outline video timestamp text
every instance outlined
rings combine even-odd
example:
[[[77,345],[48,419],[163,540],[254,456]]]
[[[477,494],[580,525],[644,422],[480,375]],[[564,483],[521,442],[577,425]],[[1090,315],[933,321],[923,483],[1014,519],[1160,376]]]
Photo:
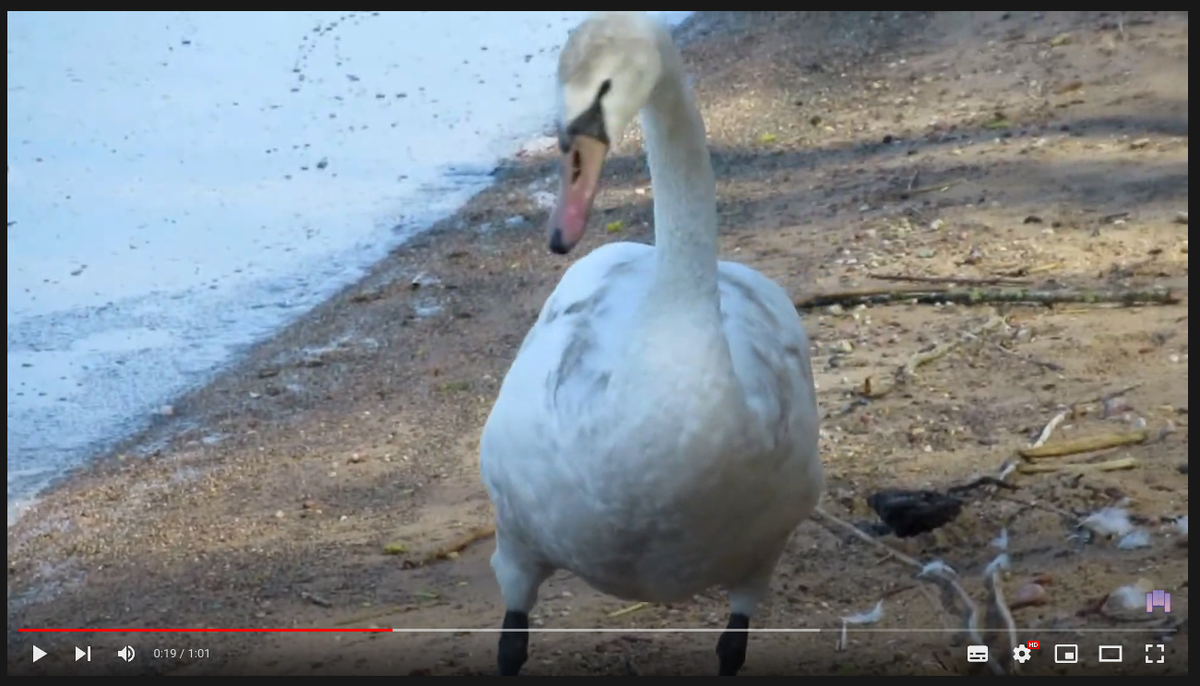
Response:
[[[206,648],[155,648],[152,655],[156,659],[180,659],[184,660],[205,659],[211,657],[210,649]]]

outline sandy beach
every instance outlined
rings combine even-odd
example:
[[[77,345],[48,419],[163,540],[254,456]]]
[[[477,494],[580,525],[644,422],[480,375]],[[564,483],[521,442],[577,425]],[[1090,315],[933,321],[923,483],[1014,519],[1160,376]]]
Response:
[[[945,560],[982,610],[988,598],[982,573],[1006,530],[1012,567],[1000,582],[1022,641],[1042,642],[1024,674],[1188,674],[1188,555],[1185,517],[1188,513],[1188,13],[922,13],[698,12],[678,30],[706,121],[717,175],[724,258],[753,265],[788,289],[801,307],[812,340],[828,486],[822,507],[850,523],[874,521],[864,498],[882,488],[945,489],[1020,463],[1008,489],[977,487],[954,523],[912,539],[862,538],[807,522],[795,533],[757,626],[821,629],[820,633],[754,635],[743,674],[973,674],[958,629],[966,616],[878,543],[919,561]],[[487,675],[495,668],[495,634],[445,630],[499,627],[503,612],[491,570],[490,506],[478,475],[478,436],[501,380],[544,301],[569,263],[607,241],[652,241],[653,190],[636,134],[614,149],[585,242],[567,259],[548,253],[543,227],[558,165],[551,144],[504,163],[493,184],[458,212],[382,260],[369,275],[252,350],[213,382],[178,399],[150,429],[56,485],[8,533],[8,674],[318,674]],[[727,607],[717,589],[682,606],[631,608],[559,573],[543,587],[536,626],[628,632],[539,634],[532,639],[526,674],[716,674],[715,634],[637,633],[637,629],[725,626]],[[430,633],[100,633],[100,628],[220,628],[403,627],[444,630]],[[1080,533],[1079,521],[1104,507],[1121,508],[1145,540],[1121,546],[1126,534]],[[1050,425],[1046,446],[1103,436],[1102,446],[1059,457],[1017,458]],[[1122,605],[1123,587],[1172,592],[1171,615]],[[885,616],[838,650],[842,619],[882,602]],[[1055,664],[1054,643],[1078,644],[1080,664]],[[1124,662],[1096,664],[1099,645],[1123,645]],[[28,627],[82,627],[95,633],[19,634]],[[1163,662],[1147,663],[1144,644],[1163,645]],[[884,301],[865,304],[844,294],[868,290]],[[72,647],[91,646],[95,660],[75,662]],[[114,656],[126,644],[138,651],[131,663]],[[49,656],[31,664],[34,642]]]

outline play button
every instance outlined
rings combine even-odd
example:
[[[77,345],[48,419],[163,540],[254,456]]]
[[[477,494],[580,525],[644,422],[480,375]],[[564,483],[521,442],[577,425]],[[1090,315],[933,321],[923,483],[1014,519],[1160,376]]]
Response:
[[[33,662],[36,662],[46,655],[47,653],[35,645],[33,647]]]

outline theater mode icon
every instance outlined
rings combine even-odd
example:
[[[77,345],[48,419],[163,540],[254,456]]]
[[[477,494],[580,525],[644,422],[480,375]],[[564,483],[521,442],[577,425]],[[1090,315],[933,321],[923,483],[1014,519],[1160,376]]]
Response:
[[[1171,597],[1170,593],[1160,590],[1154,590],[1146,593],[1146,608],[1148,613],[1153,613],[1155,607],[1159,607],[1163,608],[1164,612],[1169,614],[1171,611]]]

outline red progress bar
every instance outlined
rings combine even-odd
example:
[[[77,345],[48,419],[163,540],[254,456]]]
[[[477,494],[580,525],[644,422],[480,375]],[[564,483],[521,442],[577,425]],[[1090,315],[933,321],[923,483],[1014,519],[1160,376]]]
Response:
[[[160,628],[156,629],[146,628],[20,628],[18,632],[31,633],[137,633],[277,633],[335,633],[358,632],[392,632],[392,628],[266,628],[260,629],[238,628]]]

